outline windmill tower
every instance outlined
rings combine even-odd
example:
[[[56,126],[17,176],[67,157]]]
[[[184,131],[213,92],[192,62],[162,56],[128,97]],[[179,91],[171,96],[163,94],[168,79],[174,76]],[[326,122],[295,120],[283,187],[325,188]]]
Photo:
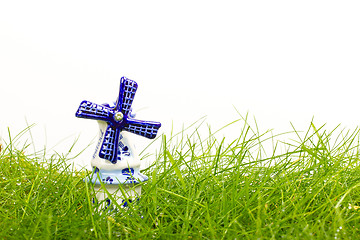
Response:
[[[128,200],[136,199],[141,193],[141,187],[140,183],[148,180],[148,177],[140,173],[140,160],[135,148],[128,137],[129,133],[136,134],[151,139],[155,138],[159,128],[161,127],[161,123],[157,122],[137,120],[131,112],[131,106],[138,86],[136,82],[127,78],[122,77],[120,81],[120,89],[118,98],[114,106],[107,104],[100,105],[89,101],[82,101],[76,113],[76,117],[97,120],[100,128],[99,139],[93,156],[91,160],[91,165],[94,170],[90,180],[94,185],[98,201],[106,200],[107,204],[112,203],[107,195],[107,191],[114,197],[118,197],[117,203],[126,206]],[[105,185],[106,191],[101,187]],[[119,190],[120,186],[124,191]]]

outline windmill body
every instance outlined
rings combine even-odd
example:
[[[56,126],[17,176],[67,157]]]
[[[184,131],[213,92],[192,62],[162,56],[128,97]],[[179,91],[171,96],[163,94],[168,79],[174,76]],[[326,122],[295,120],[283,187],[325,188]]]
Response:
[[[142,182],[148,180],[148,177],[140,173],[140,159],[133,144],[131,143],[129,135],[136,134],[151,139],[155,138],[158,130],[162,125],[158,122],[136,120],[131,112],[131,106],[138,86],[136,82],[127,78],[122,77],[120,81],[120,89],[118,98],[114,106],[107,104],[98,104],[87,101],[82,101],[76,113],[76,117],[97,120],[100,128],[99,135],[99,139],[93,156],[91,160],[91,164],[94,170],[90,180],[94,185],[97,195],[98,200],[107,200],[110,204],[110,200],[106,196],[106,192],[120,196],[123,192],[119,190],[119,186],[123,187],[126,191],[129,198],[135,197],[141,193],[141,186],[136,186]],[[108,191],[101,191],[101,186],[105,186]],[[126,204],[126,200],[123,195],[120,199]]]
[[[100,154],[101,144],[103,141],[107,126],[106,122],[98,121],[100,129],[99,134],[99,140],[97,144],[95,152],[92,157],[91,161],[91,165],[94,169],[94,173],[92,176],[92,182],[100,185],[100,180],[105,184],[136,184],[148,180],[148,177],[140,173],[140,169],[141,163],[139,156],[136,150],[135,146],[131,141],[131,137],[129,132],[123,131],[119,133],[118,150],[118,155],[117,153],[118,160],[115,164],[99,156]],[[98,178],[97,172],[99,174]]]

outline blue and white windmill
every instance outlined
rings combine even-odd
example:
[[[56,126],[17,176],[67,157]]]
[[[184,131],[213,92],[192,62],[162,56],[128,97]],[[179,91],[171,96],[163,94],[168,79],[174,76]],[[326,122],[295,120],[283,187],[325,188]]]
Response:
[[[114,106],[107,104],[100,105],[89,101],[82,101],[76,113],[76,117],[97,120],[100,128],[99,140],[97,144],[95,152],[91,161],[91,164],[94,170],[91,180],[95,185],[95,189],[101,189],[100,182],[105,183],[107,190],[111,193],[116,192],[121,184],[124,187],[134,186],[141,182],[148,180],[148,177],[140,173],[140,159],[134,147],[129,140],[128,134],[133,133],[151,139],[155,138],[159,128],[161,127],[161,123],[157,122],[137,120],[133,118],[134,116],[131,111],[131,106],[133,102],[138,85],[135,81],[122,77],[120,81],[120,89],[118,98]],[[140,194],[141,189],[136,189],[134,193],[128,195]],[[107,198],[105,196],[97,196],[99,201]]]

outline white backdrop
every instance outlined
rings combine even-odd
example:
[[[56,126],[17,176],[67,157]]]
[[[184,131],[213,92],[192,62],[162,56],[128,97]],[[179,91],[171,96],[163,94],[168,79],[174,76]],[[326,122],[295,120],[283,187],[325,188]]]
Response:
[[[359,103],[360,57],[360,1],[354,1],[148,1],[0,1],[0,127],[3,138],[7,137],[7,126],[15,134],[26,127],[26,121],[38,124],[32,130],[37,149],[45,146],[63,153],[79,135],[78,149],[84,148],[96,135],[98,130],[96,121],[75,118],[74,114],[80,102],[85,99],[98,103],[115,101],[118,93],[120,76],[125,76],[138,82],[139,86],[133,107],[139,111],[137,118],[162,122],[161,133],[169,133],[173,121],[176,129],[180,130],[180,125],[191,123],[206,115],[208,123],[215,129],[237,118],[235,107],[244,115],[249,112],[250,116],[255,116],[262,131],[272,128],[277,132],[291,130],[290,121],[300,130],[305,130],[313,117],[318,124],[327,123],[330,127],[341,123],[343,127],[356,128],[360,119]],[[81,157],[85,164],[94,150],[91,146]],[[232,138],[237,135],[236,128],[223,133]]]

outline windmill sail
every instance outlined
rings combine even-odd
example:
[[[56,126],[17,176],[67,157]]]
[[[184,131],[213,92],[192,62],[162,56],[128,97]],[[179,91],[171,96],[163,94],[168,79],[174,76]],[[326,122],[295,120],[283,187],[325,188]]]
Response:
[[[118,148],[119,134],[120,131],[115,127],[109,124],[105,133],[103,142],[101,148],[99,152],[99,157],[108,160],[113,163],[116,163],[117,161]]]
[[[109,119],[110,115],[110,109],[104,106],[93,103],[89,101],[82,101],[76,113],[76,117],[92,119],[97,120],[101,120],[105,121]]]
[[[155,138],[157,134],[158,130],[161,126],[162,125],[158,122],[145,121],[133,119],[128,119],[127,124],[124,128],[124,130],[128,131],[135,134],[151,139]]]
[[[121,111],[124,115],[128,115],[131,109],[131,106],[135,96],[136,91],[138,86],[136,82],[127,78],[123,77],[121,79],[120,86],[120,90],[118,100],[115,108],[117,111]]]

